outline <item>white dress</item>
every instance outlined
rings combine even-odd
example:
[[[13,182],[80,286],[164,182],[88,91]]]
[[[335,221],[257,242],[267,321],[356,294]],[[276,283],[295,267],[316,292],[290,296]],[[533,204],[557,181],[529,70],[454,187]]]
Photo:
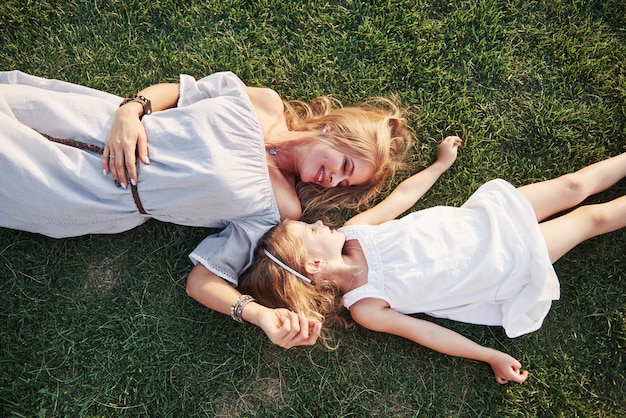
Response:
[[[202,262],[209,270],[236,284],[238,275],[249,263],[256,243],[266,230],[279,221],[279,214],[270,182],[261,127],[244,85],[234,74],[227,72],[213,74],[197,81],[190,76],[181,75],[178,107],[154,113],[141,119],[147,134],[151,165],[138,164],[138,195],[148,215],[140,214],[130,191],[115,186],[111,175],[103,176],[100,154],[50,142],[36,131],[58,138],[67,138],[103,146],[110,128],[114,114],[123,98],[75,84],[31,76],[18,71],[0,72],[0,226],[60,238],[95,233],[116,233],[128,230],[151,218],[183,225],[225,229],[207,239],[191,254],[192,262]]]
[[[559,284],[531,205],[512,185],[499,179],[488,182],[477,190],[461,208],[439,206],[412,213],[402,218],[376,226],[348,226],[341,228],[347,239],[357,239],[362,246],[368,265],[368,283],[344,295],[344,305],[348,308],[357,301],[367,297],[383,299],[395,310],[407,314],[418,313],[470,323],[503,326],[508,336],[513,337],[534,331],[540,327],[551,306],[551,301],[559,298]]]

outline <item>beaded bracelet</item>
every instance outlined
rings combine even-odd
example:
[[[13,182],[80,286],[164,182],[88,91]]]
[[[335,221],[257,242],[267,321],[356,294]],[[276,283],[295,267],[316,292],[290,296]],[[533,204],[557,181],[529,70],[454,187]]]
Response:
[[[150,100],[143,96],[134,94],[123,100],[119,106],[120,107],[132,101],[136,102],[142,105],[143,110],[141,115],[140,120],[146,115],[150,115],[152,113],[151,102]]]
[[[251,302],[256,301],[253,297],[249,295],[241,295],[237,300],[231,307],[231,317],[236,321],[242,323],[246,322],[242,317],[243,310],[246,305]]]

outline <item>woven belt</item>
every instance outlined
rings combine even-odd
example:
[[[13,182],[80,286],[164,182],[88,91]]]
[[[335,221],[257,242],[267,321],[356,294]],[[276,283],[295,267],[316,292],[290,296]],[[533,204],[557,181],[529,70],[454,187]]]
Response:
[[[51,137],[43,133],[39,132],[42,136],[51,141],[83,150],[91,151],[97,153],[102,154],[104,150],[102,147],[70,139],[62,139]],[[135,203],[138,210],[140,214],[148,215],[144,208],[139,197],[137,186],[131,184],[131,192]]]

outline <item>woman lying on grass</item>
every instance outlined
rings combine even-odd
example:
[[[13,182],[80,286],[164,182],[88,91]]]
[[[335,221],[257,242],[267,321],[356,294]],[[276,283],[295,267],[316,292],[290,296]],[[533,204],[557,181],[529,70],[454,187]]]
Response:
[[[442,353],[490,363],[498,383],[523,382],[528,375],[519,362],[508,354],[482,346],[450,330],[430,322],[403,314],[425,313],[433,316],[478,324],[503,326],[509,338],[538,330],[550,308],[551,301],[559,298],[559,283],[552,264],[583,240],[626,227],[626,196],[601,204],[582,206],[564,215],[542,222],[548,217],[577,205],[589,196],[604,190],[626,176],[626,153],[554,179],[515,188],[500,178],[482,185],[461,208],[439,206],[415,212],[399,219],[393,219],[410,208],[454,161],[461,139],[449,136],[441,144],[436,162],[428,168],[404,181],[380,204],[350,219],[340,230],[332,230],[320,222],[310,224],[294,221],[282,222],[265,235],[256,250],[254,264],[241,279],[241,288],[269,306],[282,306],[327,323],[341,320],[338,314],[343,302],[356,322],[372,330],[399,335]]]
[[[275,90],[247,86],[231,72],[219,72],[198,80],[182,73],[178,83],[155,84],[126,99],[86,87],[58,80],[40,78],[17,71],[0,72],[0,226],[60,238],[99,233],[117,233],[130,230],[151,218],[176,224],[220,229],[203,240],[189,256],[195,265],[187,281],[187,293],[208,308],[224,313],[236,308],[237,315],[261,327],[274,343],[286,348],[316,343],[315,323],[283,309],[270,310],[253,303],[232,305],[240,295],[236,289],[239,274],[251,263],[255,245],[264,233],[283,218],[299,219],[304,210],[322,210],[329,207],[359,207],[376,196],[388,177],[401,167],[413,137],[403,116],[404,111],[392,100],[377,97],[357,106],[345,107],[330,97],[320,97],[309,103],[297,101],[284,102]]]

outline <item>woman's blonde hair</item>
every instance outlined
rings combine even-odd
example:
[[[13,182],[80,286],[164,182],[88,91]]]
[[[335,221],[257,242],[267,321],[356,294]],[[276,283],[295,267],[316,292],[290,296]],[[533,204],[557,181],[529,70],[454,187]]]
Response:
[[[317,133],[313,140],[323,142],[345,154],[358,157],[369,163],[374,169],[374,174],[365,184],[343,187],[325,188],[315,184],[300,182],[297,186],[297,191],[304,209],[320,209],[336,206],[355,209],[367,204],[381,192],[385,181],[399,169],[406,169],[405,156],[414,139],[413,133],[409,130],[404,110],[400,108],[395,99],[375,97],[355,106],[344,107],[338,100],[329,96],[315,98],[310,104],[300,101],[285,101],[285,115],[289,129],[295,131],[309,131]],[[325,127],[329,128],[327,133],[321,133]]]
[[[340,292],[333,282],[325,279],[319,280],[312,280],[312,284],[304,281],[277,264],[266,255],[265,250],[292,269],[306,277],[310,277],[304,269],[305,264],[309,257],[305,250],[299,237],[295,236],[288,231],[287,226],[290,221],[284,219],[268,231],[260,241],[255,250],[253,263],[239,279],[239,289],[242,293],[251,295],[260,303],[271,308],[285,308],[297,313],[302,312],[310,319],[315,319],[327,325],[339,324],[346,327],[351,324],[338,314],[343,306]],[[321,340],[326,347],[330,347],[328,343],[329,339],[328,329],[323,326]]]

